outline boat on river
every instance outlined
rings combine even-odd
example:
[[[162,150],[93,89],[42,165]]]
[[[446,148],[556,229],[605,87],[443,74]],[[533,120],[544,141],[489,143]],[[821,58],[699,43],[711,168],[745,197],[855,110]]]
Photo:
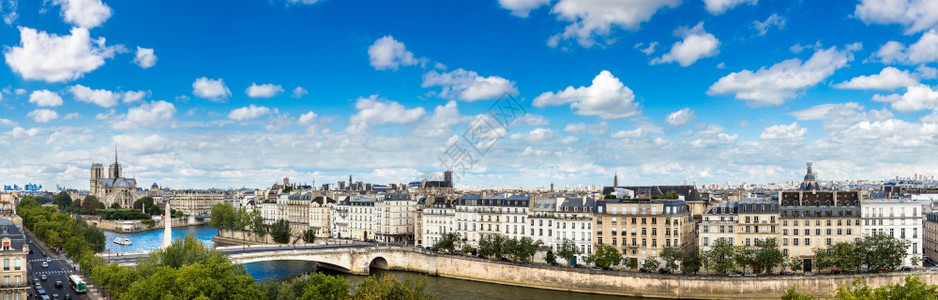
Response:
[[[132,241],[127,238],[123,237],[116,237],[113,242],[116,244],[124,246],[127,246],[132,245]]]

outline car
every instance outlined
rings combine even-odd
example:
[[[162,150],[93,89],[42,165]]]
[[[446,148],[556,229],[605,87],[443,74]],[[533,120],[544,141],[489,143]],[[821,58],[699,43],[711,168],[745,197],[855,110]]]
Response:
[[[52,299],[55,299],[56,300],[60,299],[58,294],[53,294]]]
[[[46,262],[42,262],[41,266],[44,268],[47,268],[48,267],[48,263]]]
[[[673,272],[671,271],[663,268],[659,268],[658,273],[661,274],[670,274]]]
[[[584,266],[580,264],[574,264],[573,267],[576,268],[584,268]]]
[[[833,268],[832,270],[831,268],[831,274],[841,274],[842,272],[841,270],[837,268]]]
[[[554,262],[549,265],[554,266],[556,267],[560,265],[559,263],[555,262]]]
[[[64,299],[66,300],[70,300],[72,299],[70,294],[65,294]]]
[[[755,274],[751,272],[747,272],[743,274],[743,276],[748,277],[756,277],[756,274]]]
[[[34,253],[32,249],[29,249],[29,254],[33,254]]]
[[[55,283],[55,287],[58,288],[62,288],[63,286],[63,285],[62,281],[56,281]]]
[[[781,271],[780,270],[779,275],[792,275],[792,272],[788,271]]]
[[[42,252],[42,256],[45,257],[48,255],[44,252]]]
[[[47,295],[42,295],[41,298],[43,300],[51,300],[51,298]]]
[[[40,282],[35,282],[34,287],[37,291],[40,289],[42,289],[42,286]]]
[[[602,268],[597,266],[593,266],[595,267],[591,267],[590,269],[595,271],[599,271],[603,269]]]
[[[927,270],[932,272],[937,271],[938,271],[938,266],[933,266],[927,269]]]
[[[41,275],[40,277],[42,281],[46,281],[47,279],[47,275]]]
[[[46,291],[44,289],[40,288],[41,289],[37,289],[39,290],[37,291],[39,295],[46,295]]]
[[[501,257],[500,260],[504,262],[511,262],[511,260],[505,257]]]
[[[611,267],[602,267],[602,270],[610,271],[613,270]]]
[[[454,249],[453,254],[458,255],[463,255],[463,252],[459,250],[455,250]]]
[[[739,277],[743,276],[739,273],[733,272],[728,274],[729,277]]]
[[[812,276],[814,275],[813,272],[809,271],[804,272],[804,275],[807,276]]]
[[[908,266],[903,266],[899,269],[902,271],[911,271],[912,269],[912,267]]]
[[[47,262],[51,262],[52,260],[52,258],[51,257],[47,257],[46,260]]]
[[[649,270],[645,268],[640,268],[639,271],[641,273],[649,273]]]

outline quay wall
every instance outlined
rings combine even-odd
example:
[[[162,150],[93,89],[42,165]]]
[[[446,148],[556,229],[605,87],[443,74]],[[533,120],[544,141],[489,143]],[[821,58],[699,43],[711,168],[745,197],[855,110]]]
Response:
[[[390,250],[384,253],[375,252],[372,260],[379,256],[387,261],[389,269],[413,272],[451,278],[542,289],[625,296],[684,299],[779,299],[791,286],[800,292],[813,294],[822,297],[832,297],[840,285],[850,285],[858,275],[787,276],[743,277],[669,275],[614,271],[599,271],[539,265],[522,265],[460,256],[444,255],[413,251]],[[912,274],[929,284],[938,284],[938,272],[900,272],[902,273],[862,274],[863,280],[873,287],[903,282],[906,275]]]

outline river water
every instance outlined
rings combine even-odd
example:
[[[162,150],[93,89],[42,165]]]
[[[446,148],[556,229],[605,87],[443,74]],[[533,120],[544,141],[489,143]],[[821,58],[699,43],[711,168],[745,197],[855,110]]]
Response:
[[[535,289],[431,276],[426,276],[414,273],[395,271],[385,271],[377,270],[375,274],[392,274],[402,279],[422,277],[426,278],[429,287],[433,293],[445,299],[462,300],[478,299],[509,300],[535,299],[539,300],[548,299],[554,300],[567,299],[594,299],[598,300],[617,299],[640,299],[635,298],[607,296]],[[279,280],[290,278],[304,274],[317,271],[315,263],[306,261],[270,261],[245,264],[245,268],[249,274],[258,280],[274,279]],[[163,238],[163,230],[158,230],[129,234],[114,233],[105,231],[107,242],[107,250],[113,252],[120,252],[151,251],[159,247]],[[207,245],[215,246],[211,238],[217,234],[217,230],[208,226],[173,227],[172,231],[173,239],[181,238],[190,233]],[[319,270],[325,273],[345,277],[353,285],[362,282],[366,277],[338,273],[328,270]],[[133,244],[129,246],[123,246],[113,243],[114,238],[119,236],[129,238]]]

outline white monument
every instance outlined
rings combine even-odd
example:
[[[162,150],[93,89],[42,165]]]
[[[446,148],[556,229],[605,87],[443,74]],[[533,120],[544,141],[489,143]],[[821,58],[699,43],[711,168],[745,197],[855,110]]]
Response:
[[[169,201],[165,201],[164,226],[164,234],[163,241],[159,249],[165,249],[172,245],[172,234],[171,227],[172,229],[171,223],[172,219],[170,206]]]

